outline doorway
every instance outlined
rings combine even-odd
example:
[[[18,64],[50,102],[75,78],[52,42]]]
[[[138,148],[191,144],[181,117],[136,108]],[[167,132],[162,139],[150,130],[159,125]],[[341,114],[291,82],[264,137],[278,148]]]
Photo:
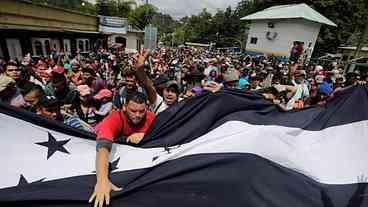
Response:
[[[124,47],[126,47],[126,42],[127,42],[126,38],[119,36],[115,38],[115,43],[123,44],[121,45]]]
[[[23,56],[21,46],[19,39],[15,39],[11,38],[10,39],[6,39],[6,42],[9,54],[9,58],[13,60],[17,59],[20,60],[24,57]]]

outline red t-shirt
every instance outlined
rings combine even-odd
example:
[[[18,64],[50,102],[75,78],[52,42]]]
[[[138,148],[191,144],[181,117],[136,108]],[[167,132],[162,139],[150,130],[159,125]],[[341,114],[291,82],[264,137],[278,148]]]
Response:
[[[120,137],[121,135],[126,137],[131,135],[135,133],[146,133],[150,127],[153,122],[155,117],[154,113],[150,112],[147,112],[146,117],[142,124],[138,126],[133,126],[128,122],[128,118],[121,112],[119,111],[115,111],[105,118],[101,123],[97,125],[96,129],[97,139],[105,139],[113,142],[115,138]]]
[[[304,50],[304,46],[300,44],[300,45],[297,46],[296,49],[299,54],[302,54]]]

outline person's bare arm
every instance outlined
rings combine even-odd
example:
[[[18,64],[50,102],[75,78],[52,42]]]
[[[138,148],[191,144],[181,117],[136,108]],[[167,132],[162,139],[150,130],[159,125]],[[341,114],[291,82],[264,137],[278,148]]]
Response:
[[[109,205],[110,201],[110,195],[111,191],[119,191],[122,189],[117,187],[111,183],[108,177],[108,166],[109,164],[108,159],[110,151],[106,147],[102,147],[97,151],[96,156],[96,177],[97,179],[94,192],[90,198],[89,200],[90,204],[95,198],[94,207],[98,206],[102,207],[105,201],[106,201],[106,205]]]
[[[96,168],[97,176],[96,174],[97,180],[97,182],[104,182],[109,180],[108,177],[108,160],[109,152],[107,148],[100,148],[97,153],[96,156]]]
[[[137,64],[135,65],[135,69],[136,73],[135,74],[138,80],[143,86],[147,92],[148,94],[148,99],[151,104],[154,104],[156,101],[157,97],[157,93],[153,85],[153,84],[152,80],[148,77],[144,70],[144,63],[150,53],[151,52],[147,51],[142,54],[139,55],[137,60]]]
[[[293,64],[289,66],[289,70],[288,77],[290,81],[296,80],[295,79],[295,73],[298,67],[299,66],[295,63],[296,64]]]

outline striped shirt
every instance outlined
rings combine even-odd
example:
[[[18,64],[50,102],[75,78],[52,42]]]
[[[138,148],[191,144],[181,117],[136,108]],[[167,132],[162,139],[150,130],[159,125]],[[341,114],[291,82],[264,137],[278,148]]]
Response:
[[[62,113],[63,119],[64,120],[63,122],[64,124],[77,129],[83,130],[85,131],[94,133],[94,129],[89,125],[80,119],[72,115],[66,113]]]

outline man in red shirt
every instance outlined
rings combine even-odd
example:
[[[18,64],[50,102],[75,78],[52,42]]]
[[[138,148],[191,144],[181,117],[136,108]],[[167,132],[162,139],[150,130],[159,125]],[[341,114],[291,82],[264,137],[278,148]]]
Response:
[[[123,136],[126,137],[126,141],[135,144],[139,144],[146,132],[149,128],[153,122],[155,117],[154,113],[147,111],[146,98],[144,94],[139,92],[135,92],[127,95],[126,103],[123,106],[122,110],[113,112],[108,116],[96,127],[97,141],[97,145],[103,143],[108,142],[112,144],[115,138]],[[102,145],[106,146],[105,144]]]
[[[121,111],[113,112],[102,121],[97,127],[96,134],[97,132],[97,143],[96,166],[96,174],[97,180],[94,192],[89,200],[90,204],[95,198],[94,207],[102,206],[105,200],[107,205],[109,205],[110,199],[110,191],[117,191],[122,190],[111,183],[108,177],[108,166],[109,164],[108,159],[112,145],[115,139],[122,136],[127,137],[126,141],[130,143],[139,144],[150,127],[153,122],[155,117],[154,113],[147,111],[147,99],[145,95],[139,92],[135,92],[127,95],[125,104],[123,106]],[[147,55],[139,57],[137,67],[143,66],[144,61]]]

